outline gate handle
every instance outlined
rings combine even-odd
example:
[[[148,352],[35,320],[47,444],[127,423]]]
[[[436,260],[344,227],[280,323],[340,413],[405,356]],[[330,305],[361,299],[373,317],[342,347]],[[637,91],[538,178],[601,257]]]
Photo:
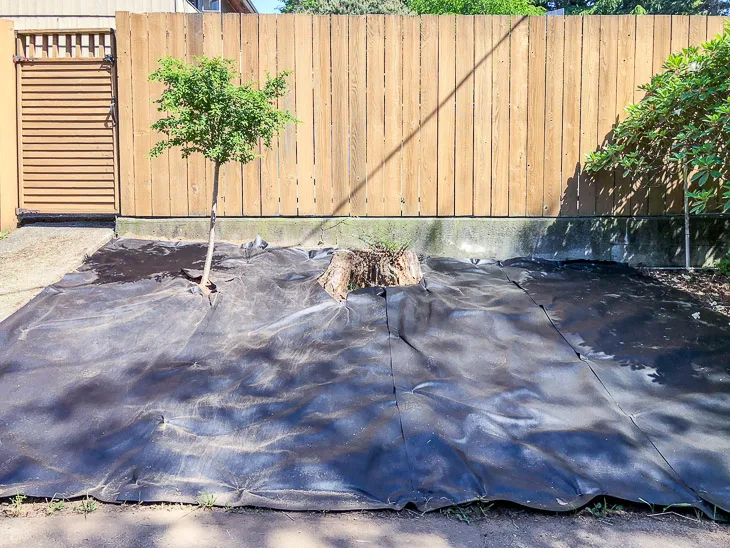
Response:
[[[116,101],[116,97],[113,96],[109,107],[109,114],[111,118],[114,125],[115,126],[117,125],[116,112],[115,107]]]

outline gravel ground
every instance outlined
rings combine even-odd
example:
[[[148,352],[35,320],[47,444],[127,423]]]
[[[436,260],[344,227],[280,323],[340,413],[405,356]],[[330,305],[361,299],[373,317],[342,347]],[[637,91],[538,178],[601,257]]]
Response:
[[[730,278],[716,271],[705,270],[689,272],[677,270],[646,270],[650,275],[663,283],[693,295],[715,311],[730,317]]]

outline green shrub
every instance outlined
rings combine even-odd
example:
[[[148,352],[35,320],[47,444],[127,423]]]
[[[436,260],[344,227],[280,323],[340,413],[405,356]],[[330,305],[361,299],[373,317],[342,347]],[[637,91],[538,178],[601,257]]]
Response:
[[[306,13],[322,15],[357,15],[380,14],[408,15],[412,14],[404,0],[285,0],[282,13]]]
[[[691,210],[695,214],[705,211],[711,198],[719,198],[723,211],[730,211],[730,26],[726,25],[724,33],[700,47],[690,47],[679,53],[670,55],[664,65],[664,72],[653,77],[650,83],[641,87],[647,94],[640,103],[627,107],[627,118],[615,127],[612,140],[598,150],[587,155],[585,167],[588,172],[622,169],[625,176],[648,181],[682,180],[685,171],[692,176],[688,196],[692,199]]]
[[[730,252],[725,257],[718,262],[716,266],[721,273],[726,276],[730,276]]]
[[[481,14],[494,15],[544,15],[544,8],[536,6],[529,0],[409,0],[408,5],[411,10],[420,14],[452,14],[475,15]]]

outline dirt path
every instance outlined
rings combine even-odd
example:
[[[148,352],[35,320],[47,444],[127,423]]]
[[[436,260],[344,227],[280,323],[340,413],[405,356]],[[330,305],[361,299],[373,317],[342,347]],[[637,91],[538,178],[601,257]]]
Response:
[[[138,546],[192,547],[213,546],[249,546],[257,548],[292,546],[298,548],[360,546],[396,547],[479,547],[490,546],[547,547],[555,548],[581,546],[652,547],[730,546],[730,527],[705,520],[698,521],[692,516],[681,517],[670,514],[651,517],[645,512],[627,512],[596,518],[586,512],[578,515],[552,515],[508,508],[494,509],[481,518],[464,522],[455,517],[436,513],[424,515],[413,512],[372,512],[335,514],[283,512],[247,509],[229,513],[222,509],[206,510],[189,507],[123,507],[102,504],[92,513],[85,516],[70,504],[53,516],[45,516],[47,506],[37,503],[26,508],[27,517],[0,517],[0,543],[9,546],[100,546],[115,547]]]
[[[91,255],[113,237],[113,229],[87,223],[80,226],[35,224],[23,227],[11,233],[0,241],[0,322],[30,300],[47,286],[61,279],[64,274],[77,268],[87,255]]]

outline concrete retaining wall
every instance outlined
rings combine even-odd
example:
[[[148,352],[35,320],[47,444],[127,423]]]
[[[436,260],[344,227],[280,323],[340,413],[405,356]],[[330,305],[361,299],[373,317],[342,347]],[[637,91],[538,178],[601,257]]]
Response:
[[[522,256],[556,259],[576,259],[609,260],[649,266],[682,266],[684,262],[683,239],[683,219],[678,216],[661,217],[539,218],[221,218],[218,222],[218,240],[238,242],[252,241],[257,234],[272,244],[310,248],[319,247],[361,247],[373,239],[409,242],[414,250],[424,255],[469,258],[505,259]],[[209,222],[207,218],[148,219],[123,217],[117,220],[117,233],[121,235],[174,240],[206,240]],[[692,261],[695,266],[710,266],[730,251],[730,216],[708,215],[692,218]]]

